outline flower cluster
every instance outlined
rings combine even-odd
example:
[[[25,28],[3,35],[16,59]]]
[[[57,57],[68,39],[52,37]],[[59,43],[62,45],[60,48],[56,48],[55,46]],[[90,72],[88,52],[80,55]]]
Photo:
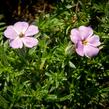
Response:
[[[101,44],[100,41],[99,37],[98,35],[94,35],[93,32],[92,28],[91,27],[81,26],[79,28],[75,28],[71,30],[71,34],[70,36],[71,40],[74,44],[75,45],[77,54],[81,56],[92,57],[98,54],[99,50],[98,46]],[[26,22],[19,22],[15,23],[12,27],[12,25],[7,27],[7,28],[4,32],[5,37],[7,37],[9,39],[10,45],[12,48],[22,48],[24,44],[27,47],[31,48],[37,45],[38,44],[38,40],[36,38],[32,37],[34,35],[38,33],[39,32],[38,27],[34,25],[30,25]]]
[[[92,28],[90,27],[81,26],[78,28],[72,29],[71,32],[71,36],[70,34],[71,41],[75,44],[76,48],[77,55],[78,54],[81,56],[92,57],[98,54],[99,50],[98,46],[101,44],[100,41],[99,36],[98,35],[94,35],[93,32]]]

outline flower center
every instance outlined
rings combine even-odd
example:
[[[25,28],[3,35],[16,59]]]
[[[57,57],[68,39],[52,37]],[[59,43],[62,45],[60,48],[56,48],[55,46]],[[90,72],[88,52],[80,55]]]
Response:
[[[87,45],[88,41],[87,40],[83,40],[82,43],[83,45]]]
[[[25,34],[21,33],[19,35],[20,38],[24,37],[24,35]]]

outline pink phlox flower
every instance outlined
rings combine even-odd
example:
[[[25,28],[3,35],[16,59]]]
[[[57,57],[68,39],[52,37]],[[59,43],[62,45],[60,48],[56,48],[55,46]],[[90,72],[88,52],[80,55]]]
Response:
[[[76,50],[77,54],[81,56],[92,57],[98,54],[99,50],[98,46],[101,44],[100,41],[99,36],[98,35],[94,35],[93,32],[92,28],[91,27],[81,26],[78,28],[76,28],[71,30],[71,36],[70,34],[71,41],[75,44],[76,48]]]
[[[36,38],[32,37],[34,35],[38,33],[39,32],[38,27],[34,25],[30,25],[26,22],[18,22],[13,25],[7,27],[7,28],[4,32],[4,36],[8,38],[10,43],[10,46],[13,48],[22,48],[23,47],[23,43],[26,47],[31,48],[37,45],[38,44],[38,40]]]

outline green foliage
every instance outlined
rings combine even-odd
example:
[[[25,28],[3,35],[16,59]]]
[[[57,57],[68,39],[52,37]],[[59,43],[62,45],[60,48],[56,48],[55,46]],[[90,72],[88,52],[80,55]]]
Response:
[[[39,28],[40,33],[34,37],[38,38],[39,42],[38,46],[30,49],[26,48],[18,49],[13,49],[9,47],[8,40],[4,39],[3,32],[5,28],[5,24],[0,22],[0,109],[104,109],[108,108],[109,100],[109,54],[109,43],[108,45],[109,40],[108,36],[109,28],[109,12],[108,14],[109,9],[108,5],[109,5],[108,1],[103,2],[102,0],[99,3],[94,0],[60,0],[62,1],[54,6],[56,7],[52,13],[44,13],[37,17],[35,21]],[[78,27],[81,25],[89,25],[93,27],[94,31],[100,36],[102,43],[101,48],[102,48],[98,56],[94,57],[90,59],[83,57],[78,56],[75,52],[74,47],[69,37],[70,35],[70,30],[73,28]]]

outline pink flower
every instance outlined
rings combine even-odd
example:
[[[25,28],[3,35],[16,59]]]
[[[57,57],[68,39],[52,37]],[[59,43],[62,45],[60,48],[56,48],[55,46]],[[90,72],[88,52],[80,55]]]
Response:
[[[12,25],[7,27],[7,28],[4,32],[5,37],[7,37],[9,39],[10,45],[12,48],[22,48],[23,47],[23,43],[26,47],[32,48],[32,47],[37,45],[38,44],[38,40],[33,37],[31,37],[39,32],[39,31],[37,26],[31,25],[30,25],[26,22],[19,22],[15,23],[12,27]]]
[[[77,30],[77,28],[71,30],[71,36],[70,34],[71,41],[75,44],[76,48],[77,55],[78,54],[81,56],[92,57],[98,54],[99,50],[99,48],[96,48],[101,44],[100,41],[99,36],[98,35],[94,35],[93,32],[92,28],[90,27],[80,26]]]

